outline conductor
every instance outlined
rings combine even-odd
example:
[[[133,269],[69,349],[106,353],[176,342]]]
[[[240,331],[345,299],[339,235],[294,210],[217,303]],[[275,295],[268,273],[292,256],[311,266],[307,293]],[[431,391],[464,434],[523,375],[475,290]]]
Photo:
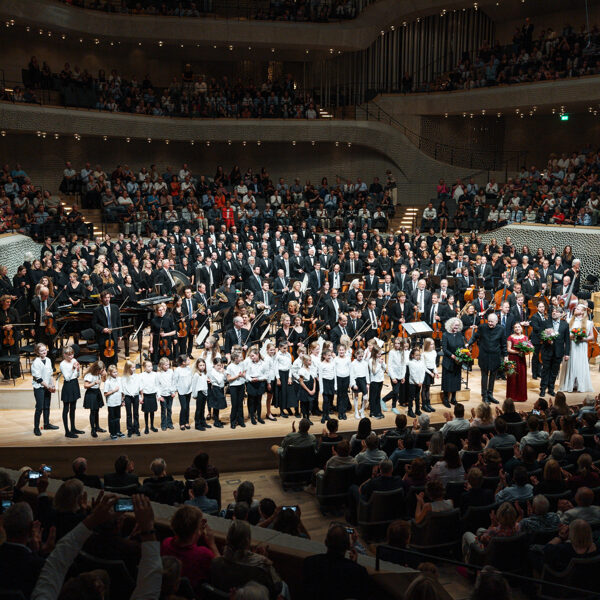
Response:
[[[92,327],[96,333],[96,337],[99,345],[99,359],[103,361],[106,366],[117,364],[118,358],[118,344],[122,337],[120,336],[121,320],[119,308],[115,305],[110,303],[111,295],[107,290],[100,293],[101,305],[93,311],[92,322]],[[114,342],[114,348],[110,349],[110,341]]]

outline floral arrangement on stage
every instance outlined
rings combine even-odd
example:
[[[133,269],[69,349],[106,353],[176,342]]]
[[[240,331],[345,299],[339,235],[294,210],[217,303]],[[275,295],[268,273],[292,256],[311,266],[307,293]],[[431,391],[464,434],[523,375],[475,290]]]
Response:
[[[513,361],[507,359],[502,363],[501,367],[502,371],[508,376],[515,374],[516,370],[516,363]]]
[[[584,341],[587,337],[587,331],[580,327],[579,327],[571,329],[571,333],[574,343],[578,344]]]
[[[533,352],[534,351],[534,347],[532,343],[527,340],[526,340],[518,342],[515,346],[515,349],[523,353],[524,354],[528,354]]]
[[[542,331],[540,335],[540,338],[543,343],[550,344],[554,342],[554,341],[558,336],[558,332],[557,332],[552,328],[547,328]]]
[[[460,348],[456,350],[455,355],[457,358],[459,363],[465,365],[471,365],[474,361],[469,350],[465,348]]]

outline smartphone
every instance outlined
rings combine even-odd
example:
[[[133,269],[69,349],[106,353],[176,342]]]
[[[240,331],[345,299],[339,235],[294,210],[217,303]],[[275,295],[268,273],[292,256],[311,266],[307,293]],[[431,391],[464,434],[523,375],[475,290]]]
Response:
[[[51,473],[52,471],[52,467],[47,465],[43,467],[43,471],[46,473]]]
[[[42,476],[43,475],[39,472],[34,471],[30,471],[28,475],[28,482],[29,486],[33,487],[37,487],[38,481]]]
[[[9,508],[13,505],[13,502],[9,500],[2,500],[1,504],[2,512],[3,512]]]
[[[538,415],[538,417],[541,413],[541,411],[536,409],[532,409],[532,414],[534,415]]]
[[[286,510],[286,509],[290,510],[294,512],[296,512],[298,507],[294,505],[290,505],[292,506],[282,506],[282,510]]]
[[[114,511],[118,513],[125,512],[134,512],[133,500],[130,498],[118,498],[114,506]]]
[[[350,527],[346,527],[346,530],[349,535],[353,535],[355,532],[354,528]]]

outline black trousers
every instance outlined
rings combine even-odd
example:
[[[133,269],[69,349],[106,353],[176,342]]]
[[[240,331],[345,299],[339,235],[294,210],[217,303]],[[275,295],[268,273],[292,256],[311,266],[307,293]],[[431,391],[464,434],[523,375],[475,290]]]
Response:
[[[194,418],[195,426],[206,425],[205,411],[207,400],[207,395],[200,392],[196,398],[196,406]]]
[[[399,401],[400,389],[402,384],[400,379],[397,379],[395,385],[392,381],[392,387],[391,391],[386,394],[382,400],[386,402],[390,399],[392,399],[392,408],[394,408]]]
[[[89,420],[91,428],[91,431],[94,432],[98,430],[99,428],[99,409],[90,409]]]
[[[413,402],[414,404],[414,410],[419,412],[420,408],[420,400],[421,388],[419,385],[410,383],[409,386],[409,399],[408,406],[409,410],[413,410]]]
[[[230,386],[231,409],[230,416],[230,424],[238,424],[240,425],[244,423],[243,407],[243,403],[245,395],[245,389],[244,385]]]
[[[126,417],[126,421],[127,429],[128,433],[135,433],[139,432],[139,396],[128,396],[124,396]]]
[[[262,395],[248,395],[248,411],[250,418],[254,417],[255,418],[261,418],[261,407]]]
[[[49,423],[49,418],[51,394],[50,391],[44,388],[35,388],[34,391],[35,403],[36,401],[34,416],[34,428],[39,430],[40,418],[43,414],[43,422],[46,427]]]
[[[179,422],[180,426],[189,424],[189,412],[190,400],[191,394],[179,394],[180,409]]]
[[[63,407],[62,416],[65,433],[76,430],[75,421],[76,401],[73,402],[63,403]],[[70,429],[69,426],[69,419],[70,421]]]
[[[369,408],[371,416],[377,416],[381,415],[381,391],[383,386],[383,382],[375,382],[371,381],[369,389]]]
[[[328,417],[329,415],[330,410],[332,410],[333,401],[334,395],[332,394],[323,394],[323,408],[322,412],[324,417]]]
[[[120,427],[121,405],[117,406],[108,406],[108,422],[109,432],[111,435],[115,435],[120,432]]]
[[[542,363],[540,357],[541,344],[537,344],[539,345],[534,345],[534,351],[532,354],[531,362],[532,368],[532,377],[540,377],[542,369]]]
[[[483,401],[488,401],[489,397],[493,397],[494,386],[496,378],[497,372],[496,370],[492,371],[482,370],[481,371],[481,392]]]
[[[429,384],[423,384],[421,388],[421,402],[422,406],[429,406],[430,404],[430,389],[431,385]]]
[[[550,393],[554,393],[555,382],[559,372],[563,357],[552,356],[550,359],[543,359],[541,373],[541,378],[540,395],[543,395],[547,389]]]

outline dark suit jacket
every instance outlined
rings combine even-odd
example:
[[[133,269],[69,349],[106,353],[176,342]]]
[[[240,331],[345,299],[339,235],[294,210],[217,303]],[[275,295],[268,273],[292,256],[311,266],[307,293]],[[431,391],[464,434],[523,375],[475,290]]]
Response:
[[[9,591],[21,591],[25,598],[29,598],[36,584],[41,571],[45,562],[43,558],[20,545],[6,542],[0,546],[0,578],[2,590]]]
[[[161,269],[156,272],[154,282],[156,284],[160,284],[159,293],[162,295],[167,295],[171,293],[175,289],[175,285],[172,285],[168,275],[162,267]]]
[[[339,600],[347,598],[353,598],[357,600],[366,600],[369,596],[369,578],[365,568],[346,558],[341,558],[328,554],[319,554],[305,558],[303,566],[303,577],[305,597],[314,600]]]
[[[238,344],[238,340],[236,332],[234,326],[226,332],[224,342],[224,351],[226,354],[231,352],[232,347]],[[246,345],[248,338],[248,330],[241,328],[241,339],[242,345]]]
[[[40,305],[41,305],[39,297],[35,296],[31,301],[32,317],[33,323],[34,321],[38,326],[40,322]],[[46,309],[50,308],[49,312],[54,316],[56,316],[55,310],[57,303],[52,306],[50,306],[55,298],[48,297],[46,307]]]
[[[570,354],[570,344],[571,346],[569,324],[561,319],[559,327],[559,336],[555,339],[553,343],[549,344],[544,343],[541,350],[542,360],[549,360],[554,357],[557,358],[562,358]],[[553,328],[553,323],[551,318],[545,321],[543,329]]]
[[[103,305],[97,307],[94,311],[92,317],[92,327],[96,333],[96,337],[99,343],[101,343],[111,338],[117,343],[119,337],[123,335],[123,330],[118,330],[116,331],[113,329],[121,327],[121,318],[119,310],[116,305],[110,304],[111,324],[113,331],[109,334],[105,334],[102,330],[108,326],[108,320],[106,315],[105,308]]]
[[[335,327],[337,322],[336,317],[336,312],[331,298],[327,298],[325,302],[321,311],[321,318],[329,324],[331,328]],[[337,300],[338,304],[338,314],[344,312],[348,312],[348,306],[342,301],[338,298]]]
[[[324,270],[319,271],[319,277],[317,278],[316,270],[309,273],[308,280],[308,287],[312,292],[317,292],[323,284],[326,279]]]
[[[540,337],[541,331],[545,328],[545,324],[546,320],[540,314],[536,312],[530,319],[530,323],[532,327],[531,342],[532,344],[536,345],[540,344]]]
[[[468,343],[468,347],[477,341],[479,348],[479,365],[482,370],[487,371],[495,371],[500,367],[503,357],[507,356],[507,337],[502,327],[497,325],[493,329],[486,325],[481,325],[474,333],[471,339]]]

